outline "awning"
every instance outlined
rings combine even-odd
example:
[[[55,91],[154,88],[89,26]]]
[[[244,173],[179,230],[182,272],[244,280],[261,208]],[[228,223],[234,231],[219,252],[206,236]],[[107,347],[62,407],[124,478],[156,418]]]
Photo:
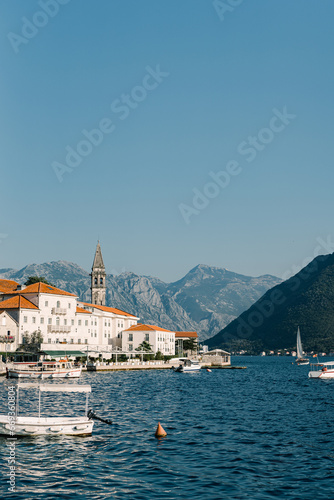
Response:
[[[69,350],[59,350],[55,351],[43,350],[42,352],[47,355],[54,357],[73,356],[85,356],[86,352],[87,351]]]

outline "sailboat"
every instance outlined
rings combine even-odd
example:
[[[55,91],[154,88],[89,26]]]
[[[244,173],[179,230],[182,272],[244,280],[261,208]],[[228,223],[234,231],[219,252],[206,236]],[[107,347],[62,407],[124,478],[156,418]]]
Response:
[[[309,360],[308,358],[304,358],[303,353],[304,355],[303,350],[301,342],[300,330],[298,326],[297,335],[297,355],[296,364],[299,365],[307,365],[309,364]]]

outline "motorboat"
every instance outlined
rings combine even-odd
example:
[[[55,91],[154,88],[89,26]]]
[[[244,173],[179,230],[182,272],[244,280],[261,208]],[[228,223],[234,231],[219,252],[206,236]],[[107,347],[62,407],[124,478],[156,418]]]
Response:
[[[309,359],[304,357],[304,354],[301,342],[301,339],[300,330],[298,326],[297,335],[297,358],[295,362],[298,365],[308,365],[309,363]]]
[[[316,379],[323,379],[325,380],[330,379],[334,379],[334,361],[330,361],[332,362],[315,363],[310,365],[310,370],[308,376],[309,378]]]
[[[67,384],[40,384],[30,382],[26,383],[20,383],[9,388],[9,414],[4,415],[0,415],[0,434],[7,436],[33,436],[46,435],[50,436],[59,435],[68,435],[79,436],[91,435],[94,423],[88,412],[88,399],[91,389],[91,385]],[[86,393],[86,398],[85,411],[84,416],[77,416],[73,417],[59,416],[45,417],[41,416],[41,393],[45,392],[62,393]],[[39,404],[38,405],[38,416],[19,416],[19,398],[20,390],[33,390],[38,391]]]
[[[74,366],[74,364],[66,358],[58,361],[49,361],[27,362],[14,362],[9,364],[6,368],[6,374],[7,378],[32,378],[43,379],[66,378],[76,378],[80,377],[82,370],[82,366]]]
[[[180,358],[180,365],[174,370],[177,372],[192,372],[197,371],[201,369],[201,366],[198,360],[189,359],[187,358]]]

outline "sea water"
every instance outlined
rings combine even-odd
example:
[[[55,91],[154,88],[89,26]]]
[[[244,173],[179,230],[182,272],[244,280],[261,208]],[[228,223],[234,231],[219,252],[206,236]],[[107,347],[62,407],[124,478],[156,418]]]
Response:
[[[92,385],[90,405],[98,416],[113,419],[112,427],[96,421],[92,437],[50,437],[22,438],[15,442],[15,492],[9,490],[6,438],[0,438],[2,456],[1,471],[1,497],[11,499],[130,499],[146,500],[151,499],[247,499],[258,500],[277,499],[334,500],[333,400],[334,382],[307,379],[309,366],[295,366],[291,357],[240,357],[233,359],[233,364],[247,366],[246,370],[202,370],[197,373],[176,373],[170,370],[130,371],[83,374],[78,382]],[[44,415],[78,414],[83,412],[85,395],[57,394],[42,394]],[[30,392],[24,396],[20,391],[22,410],[34,413],[38,408],[35,394]],[[1,379],[1,413],[7,413],[7,388],[16,381]],[[157,439],[154,435],[159,420],[167,433],[165,438]]]

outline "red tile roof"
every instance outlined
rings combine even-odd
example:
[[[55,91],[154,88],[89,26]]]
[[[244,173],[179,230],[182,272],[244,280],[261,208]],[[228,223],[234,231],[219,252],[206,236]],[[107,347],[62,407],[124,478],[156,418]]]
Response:
[[[99,310],[107,312],[111,312],[115,314],[133,317],[135,318],[136,316],[134,315],[118,309],[110,307],[99,305],[87,303],[81,303],[84,305],[90,307],[95,308]]]
[[[15,309],[34,309],[39,310],[39,308],[34,304],[23,296],[17,295],[1,302],[0,303],[0,310]]]
[[[139,325],[134,325],[132,326],[126,330],[124,331],[149,331],[147,330],[154,331],[161,331],[171,333],[175,333],[171,331],[154,325],[138,324]]]
[[[40,282],[27,286],[26,288],[25,288],[19,291],[13,292],[8,292],[11,294],[17,294],[42,293],[71,296],[76,297],[76,295],[65,291],[50,285]]]
[[[197,338],[198,336],[197,332],[193,331],[194,332],[178,331],[180,332],[175,332],[175,338],[187,337],[188,338]]]
[[[88,312],[87,310],[77,306],[76,311],[76,313],[84,313],[91,314],[89,310]]]
[[[12,291],[16,290],[19,285],[20,284],[13,280],[10,280],[0,279],[0,292]]]

